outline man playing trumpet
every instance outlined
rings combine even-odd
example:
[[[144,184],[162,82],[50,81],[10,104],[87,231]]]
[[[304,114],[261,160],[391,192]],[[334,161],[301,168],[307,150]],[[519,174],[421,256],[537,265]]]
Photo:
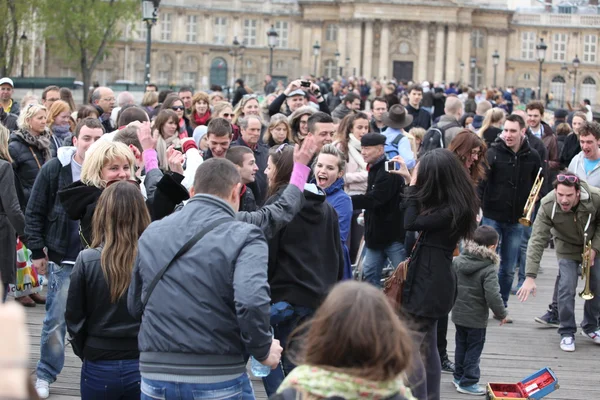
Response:
[[[579,295],[588,298],[600,288],[600,273],[595,265],[600,265],[600,257],[597,257],[600,246],[600,189],[592,187],[572,173],[559,174],[553,184],[554,190],[542,199],[527,250],[526,271],[526,278],[517,295],[522,302],[526,301],[530,293],[536,295],[536,279],[544,249],[551,235],[554,235],[559,268],[558,293],[558,315],[560,323],[558,332],[561,336],[560,349],[570,352],[575,350],[574,336],[577,330],[574,311],[578,276],[578,267],[582,260],[582,254],[589,260],[589,272],[587,276],[586,289]],[[600,332],[598,324],[600,313],[600,295],[596,295],[590,300],[585,301],[584,316],[581,326],[583,335],[593,340],[596,344],[600,344]],[[584,248],[590,241],[591,246],[584,255]]]

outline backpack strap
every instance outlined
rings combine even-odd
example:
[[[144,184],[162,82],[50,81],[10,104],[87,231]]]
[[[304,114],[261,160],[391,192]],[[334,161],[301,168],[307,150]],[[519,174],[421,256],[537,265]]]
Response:
[[[226,222],[233,221],[233,217],[224,217],[226,218],[221,218],[213,222],[191,238],[157,274],[149,286],[145,298],[142,302],[142,311],[144,310],[149,299],[156,286],[171,265],[179,258],[192,248],[195,244],[216,227]]]
[[[461,126],[458,121],[457,122],[456,120],[449,123],[443,127],[441,127],[437,124],[435,125],[435,129],[437,129],[440,133],[440,140],[441,148],[445,148],[445,136],[446,130],[452,128],[457,127],[461,127]]]
[[[394,139],[391,144],[397,147],[399,143],[404,136],[404,134],[403,133],[399,133]]]

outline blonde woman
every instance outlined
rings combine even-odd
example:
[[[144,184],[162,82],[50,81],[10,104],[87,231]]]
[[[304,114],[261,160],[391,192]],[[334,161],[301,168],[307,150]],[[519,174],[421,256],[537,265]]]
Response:
[[[258,99],[256,95],[248,94],[243,96],[242,100],[238,103],[234,110],[233,124],[238,125],[238,120],[248,115],[255,115],[260,116],[260,107]]]
[[[293,139],[290,125],[289,125],[287,117],[283,114],[279,113],[272,116],[269,124],[267,129],[264,134],[263,141],[267,146],[271,147],[285,143],[293,143]]]
[[[158,100],[158,93],[156,92],[146,92],[143,97],[141,105],[148,114],[149,115],[151,115],[156,107],[157,107],[159,103]]]
[[[506,113],[500,108],[492,108],[486,112],[481,128],[478,132],[478,135],[483,138],[485,142],[488,149],[491,145],[502,132],[502,128]]]
[[[90,248],[81,252],[72,271],[67,300],[65,318],[67,329],[71,336],[75,353],[83,360],[80,390],[82,399],[110,398],[131,400],[140,398],[139,352],[137,342],[139,323],[127,311],[127,296],[137,251],[138,238],[150,223],[150,217],[139,189],[125,182],[117,182],[105,190],[99,198],[92,222],[93,240]]]
[[[2,302],[4,302],[8,293],[8,284],[15,281],[15,276],[16,254],[15,250],[17,233],[20,236],[24,234],[25,220],[20,205],[15,184],[14,172],[11,165],[12,160],[8,150],[8,140],[10,133],[6,127],[0,125],[0,186],[2,189],[0,191],[0,276],[3,286]],[[34,302],[26,295],[27,299],[22,304],[28,306],[35,306]]]
[[[133,153],[128,146],[122,143],[100,140],[88,149],[81,171],[80,180],[75,182],[58,192],[60,200],[66,212],[71,219],[80,221],[80,236],[83,248],[88,247],[92,242],[91,222],[98,199],[105,188],[114,182],[123,180],[135,184],[139,189],[139,183],[133,179],[135,159]]]
[[[47,111],[45,107],[38,104],[31,104],[21,111],[18,121],[19,129],[13,132],[10,137],[9,146],[9,152],[12,159],[12,164],[19,182],[23,190],[25,205],[29,199],[30,193],[36,178],[44,163],[56,156],[56,148],[52,145],[51,134],[47,127]]]
[[[239,127],[232,123],[233,119],[235,115],[231,104],[227,102],[223,101],[215,104],[213,108],[213,114],[212,118],[224,118],[228,120],[232,125],[232,141],[236,141],[239,137]]]
[[[52,138],[54,146],[58,149],[64,145],[64,141],[71,136],[75,128],[74,123],[71,117],[71,111],[68,103],[61,100],[58,100],[53,103],[48,113],[47,124],[52,133]]]

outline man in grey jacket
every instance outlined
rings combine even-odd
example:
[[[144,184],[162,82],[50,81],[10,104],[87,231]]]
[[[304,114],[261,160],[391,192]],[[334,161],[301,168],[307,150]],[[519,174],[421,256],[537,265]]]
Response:
[[[181,211],[151,224],[140,238],[137,259],[128,296],[128,309],[133,316],[142,320],[138,338],[140,353],[140,370],[142,377],[142,392],[151,397],[160,396],[171,399],[184,399],[218,390],[228,397],[241,391],[244,397],[253,398],[251,384],[246,373],[244,356],[246,352],[265,365],[275,368],[279,362],[282,349],[277,341],[271,337],[269,321],[270,295],[267,280],[268,247],[263,232],[257,227],[235,219],[239,204],[241,180],[238,171],[230,161],[222,159],[210,159],[197,169],[191,199]],[[151,282],[193,236],[201,232],[206,234],[173,262],[151,291]]]
[[[571,160],[568,170],[575,173],[581,179],[585,180],[589,185],[600,188],[600,125],[596,122],[584,122],[579,131],[579,139],[582,151]]]
[[[451,142],[458,133],[465,129],[458,122],[462,116],[464,107],[461,101],[456,97],[448,97],[445,102],[444,113],[440,118],[438,123],[436,124],[437,128],[444,129],[444,144],[447,149]]]

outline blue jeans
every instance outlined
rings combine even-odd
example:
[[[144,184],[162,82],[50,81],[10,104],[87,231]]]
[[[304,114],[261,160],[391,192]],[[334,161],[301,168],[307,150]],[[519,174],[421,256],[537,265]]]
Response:
[[[290,334],[300,325],[313,316],[315,310],[306,307],[294,306],[294,314],[288,319],[278,324],[273,327],[274,337],[279,340],[282,348],[284,348],[279,366],[271,371],[267,377],[262,378],[267,397],[274,395],[287,374],[288,374],[296,367],[290,360],[287,355],[287,351],[291,348],[295,350],[295,346],[288,346],[288,339]]]
[[[381,287],[381,279],[382,271],[385,265],[386,260],[390,260],[394,268],[407,257],[404,245],[403,243],[394,242],[381,249],[373,249],[366,247],[365,258],[363,264],[363,280],[372,284],[378,287]]]
[[[481,224],[493,227],[499,235],[499,243],[497,251],[501,259],[498,276],[501,296],[506,307],[509,298],[515,271],[516,263],[522,240],[522,235],[523,225],[516,223],[503,223],[484,217]]]
[[[197,384],[170,382],[146,379],[142,377],[141,390],[141,400],[149,400],[164,399],[173,400],[210,399],[227,400],[231,399],[248,400],[254,400],[255,398],[251,382],[247,374],[244,373],[237,378],[229,381],[216,383],[204,384]]]
[[[40,359],[38,363],[36,372],[37,378],[53,383],[56,379],[57,375],[61,372],[64,365],[65,353],[65,339],[66,331],[65,316],[67,298],[70,281],[70,277],[73,266],[72,264],[63,264],[59,265],[51,262],[49,264],[49,281],[47,286],[46,313],[43,323],[41,335],[40,354]]]
[[[470,328],[456,325],[455,344],[456,344],[455,353],[455,366],[454,379],[459,380],[459,386],[467,387],[478,383],[480,378],[480,357],[482,353],[485,341],[486,333],[486,328]]]
[[[527,227],[523,225],[522,230],[522,240],[520,246],[520,250],[518,255],[516,264],[518,267],[518,279],[517,288],[521,287],[526,277],[525,272],[526,261],[526,257],[528,242],[531,236],[532,230],[532,226]],[[532,215],[532,224],[537,214],[538,207],[536,207]]]
[[[140,386],[141,378],[139,370],[139,362],[137,358],[132,360],[114,360],[94,361],[84,360],[81,371],[80,387],[82,400],[101,400],[105,399],[136,400],[140,398]]]

